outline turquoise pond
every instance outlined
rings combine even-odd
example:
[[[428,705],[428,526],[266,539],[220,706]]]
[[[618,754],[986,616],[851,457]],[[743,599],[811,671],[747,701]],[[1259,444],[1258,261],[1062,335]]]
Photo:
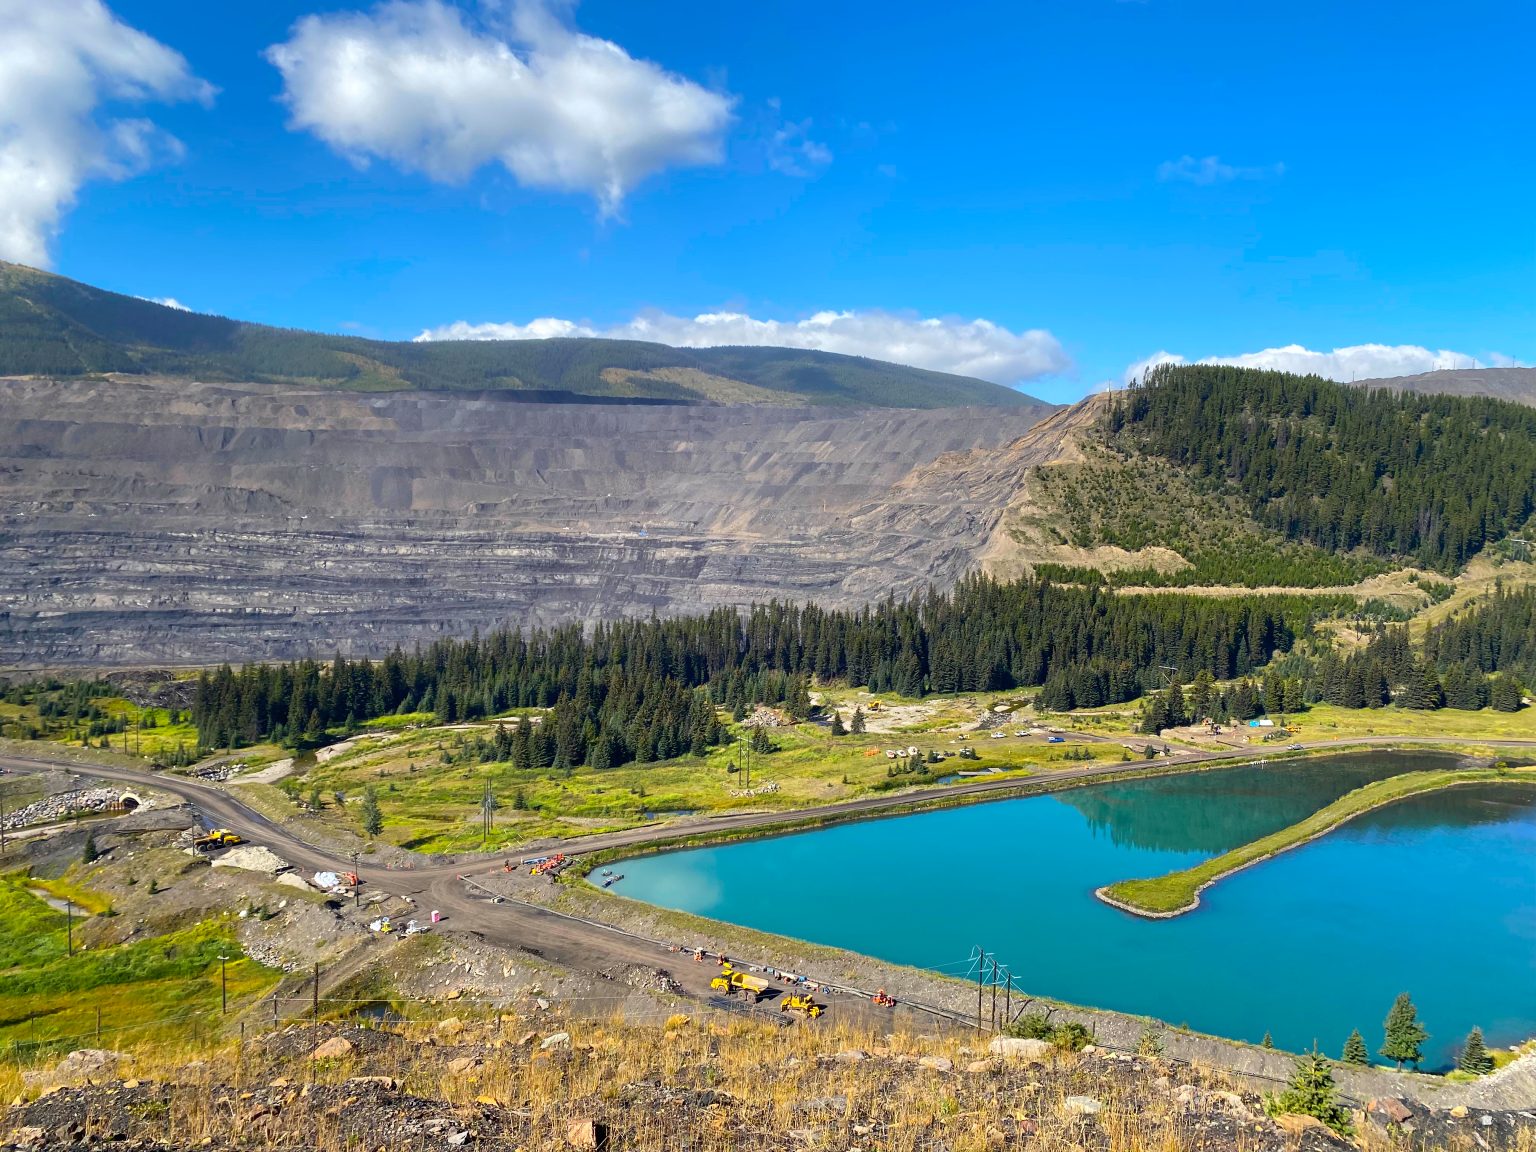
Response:
[[[1088,787],[1055,794],[848,824],[792,835],[633,859],[619,865],[624,896],[780,934],[953,974],[977,944],[997,954],[1028,993],[1142,1014],[1198,1030],[1257,1042],[1268,1030],[1283,1049],[1321,1048],[1334,1056],[1355,1026],[1375,1049],[1393,997],[1410,992],[1430,1033],[1426,1067],[1445,1066],[1470,1027],[1480,1024],[1491,1044],[1509,1044],[1536,1035],[1536,785],[1479,784],[1406,800],[1365,815],[1327,836],[1225,879],[1203,895],[1201,909],[1171,921],[1140,920],[1094,900],[1093,889],[1118,879],[1159,875],[1282,828],[1371,779],[1454,764],[1453,756],[1381,752],[1250,766]]]

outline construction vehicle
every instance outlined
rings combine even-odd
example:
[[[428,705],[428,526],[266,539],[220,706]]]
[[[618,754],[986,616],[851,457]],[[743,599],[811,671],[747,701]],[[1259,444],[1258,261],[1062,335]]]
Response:
[[[782,998],[779,1006],[781,1012],[793,1011],[802,1012],[809,1018],[814,1019],[820,1016],[825,1010],[825,1006],[818,1003],[809,995],[791,994]]]
[[[215,829],[196,839],[193,843],[194,848],[199,851],[210,851],[217,848],[233,846],[244,842],[243,837],[228,829]]]
[[[736,970],[731,964],[727,963],[721,966],[720,974],[710,981],[711,990],[721,991],[729,995],[737,991],[745,992],[755,1003],[770,989],[770,981]]]

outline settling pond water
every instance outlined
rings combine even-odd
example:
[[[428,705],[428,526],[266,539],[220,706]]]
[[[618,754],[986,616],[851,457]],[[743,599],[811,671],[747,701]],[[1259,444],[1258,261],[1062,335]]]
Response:
[[[1452,766],[1452,755],[1361,753],[1112,784],[629,860],[620,890],[635,899],[902,963],[953,972],[977,943],[996,953],[1028,993],[1147,1015],[1204,1032],[1257,1041],[1269,1030],[1280,1047],[1301,1051],[1315,1041],[1335,1057],[1355,1026],[1374,1050],[1395,994],[1410,991],[1430,1032],[1426,1067],[1445,1066],[1472,1025],[1480,1025],[1491,1044],[1510,1044],[1536,1034],[1536,785],[1474,785],[1402,801],[1358,818],[1328,836],[1232,876],[1203,894],[1201,909],[1172,921],[1148,921],[1117,911],[1092,898],[1094,888],[1119,879],[1161,875],[1289,825],[1363,783],[1412,770]]]

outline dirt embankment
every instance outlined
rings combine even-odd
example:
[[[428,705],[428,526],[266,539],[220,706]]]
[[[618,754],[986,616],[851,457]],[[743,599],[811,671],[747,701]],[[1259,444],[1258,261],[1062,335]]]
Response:
[[[505,1006],[437,1005],[414,1023],[378,1028],[303,1024],[250,1039],[235,1052],[165,1054],[75,1053],[54,1067],[35,1072],[20,1100],[0,1118],[0,1132],[12,1148],[170,1150],[247,1147],[311,1149],[482,1147],[667,1152],[677,1149],[784,1150],[879,1147],[907,1152],[1023,1148],[1052,1152],[1169,1147],[1198,1152],[1321,1152],[1347,1145],[1318,1121],[1296,1116],[1266,1117],[1262,1099],[1213,1075],[1144,1057],[1062,1051],[1040,1041],[983,1042],[969,1037],[925,1039],[817,1027],[694,1020],[681,1013],[649,1026],[617,1026],[549,1014],[522,1000]],[[1349,1117],[1368,1145],[1408,1152],[1457,1147],[1529,1150],[1535,1121],[1512,1114],[1432,1111],[1389,1098],[1369,1102]]]

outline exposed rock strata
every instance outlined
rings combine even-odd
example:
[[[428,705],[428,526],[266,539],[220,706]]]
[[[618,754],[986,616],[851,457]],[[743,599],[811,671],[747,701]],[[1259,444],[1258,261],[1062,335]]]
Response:
[[[1032,427],[1054,409],[869,410],[835,416],[822,409],[523,404],[492,394],[395,393],[375,395],[115,378],[91,381],[0,380],[0,666],[120,665],[371,652],[479,628],[695,609],[778,597],[850,604],[953,580],[974,565],[1026,468],[1050,458],[1060,437]]]

